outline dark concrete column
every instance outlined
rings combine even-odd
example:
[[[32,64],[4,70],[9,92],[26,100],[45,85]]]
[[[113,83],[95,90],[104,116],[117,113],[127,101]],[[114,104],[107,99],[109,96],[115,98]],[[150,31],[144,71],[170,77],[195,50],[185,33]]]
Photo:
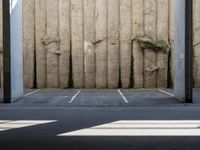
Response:
[[[186,68],[186,85],[185,102],[190,103],[194,102],[193,101],[193,0],[186,0],[186,16],[185,14],[186,20],[186,28],[185,33],[186,31],[186,38],[185,36],[186,42],[186,58],[185,62]]]

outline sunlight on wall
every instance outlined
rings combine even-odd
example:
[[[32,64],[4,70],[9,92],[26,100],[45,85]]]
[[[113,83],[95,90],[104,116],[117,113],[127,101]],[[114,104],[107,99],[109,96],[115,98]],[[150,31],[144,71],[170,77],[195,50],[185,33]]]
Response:
[[[125,120],[126,121],[121,120],[123,121],[118,121],[93,127],[85,129],[75,131],[58,135],[59,136],[200,136],[200,121],[198,120],[167,120],[163,121],[157,120],[149,121],[145,120],[141,121]]]
[[[17,121],[11,120],[0,120],[0,131],[4,131],[8,130],[21,128],[26,127],[38,125],[50,123],[57,121],[55,120],[15,120]]]
[[[11,14],[13,9],[14,9],[16,5],[18,0],[10,0],[10,12]]]

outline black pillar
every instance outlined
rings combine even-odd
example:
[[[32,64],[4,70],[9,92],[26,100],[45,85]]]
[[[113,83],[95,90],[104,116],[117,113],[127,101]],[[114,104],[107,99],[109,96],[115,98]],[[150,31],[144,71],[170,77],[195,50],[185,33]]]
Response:
[[[185,84],[186,82],[185,91],[185,98],[186,96],[185,102],[188,103],[192,103],[193,101],[193,0],[185,0],[185,7],[186,5],[185,16],[186,19],[185,24],[185,54],[185,68],[186,66],[185,73]]]
[[[11,45],[10,28],[10,1],[8,0],[4,0],[2,1],[3,7],[3,26],[3,63],[4,87],[3,86],[4,103],[11,103]]]

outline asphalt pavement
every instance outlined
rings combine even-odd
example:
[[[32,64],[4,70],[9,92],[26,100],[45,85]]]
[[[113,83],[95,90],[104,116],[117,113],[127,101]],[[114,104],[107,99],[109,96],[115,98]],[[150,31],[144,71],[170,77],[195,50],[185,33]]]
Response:
[[[0,104],[0,146],[2,150],[68,150],[146,150],[200,150],[200,106],[198,102],[198,90],[195,90],[195,104],[185,104],[177,100],[173,96],[173,92],[169,89],[164,92],[157,89],[153,90],[82,90],[78,89],[64,90],[52,90],[26,90],[26,96],[12,104]]]

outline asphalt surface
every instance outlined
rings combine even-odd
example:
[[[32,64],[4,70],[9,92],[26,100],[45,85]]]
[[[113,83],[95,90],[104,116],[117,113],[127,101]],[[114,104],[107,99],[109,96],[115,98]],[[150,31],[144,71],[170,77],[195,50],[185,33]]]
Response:
[[[128,104],[117,90],[81,90],[82,91],[77,90],[42,90],[25,97],[12,104],[0,104],[0,149],[5,150],[67,150],[103,150],[107,149],[118,150],[200,150],[200,135],[195,136],[191,134],[180,136],[176,135],[176,131],[185,129],[189,134],[194,128],[187,128],[188,126],[181,128],[174,128],[174,135],[152,136],[154,131],[150,126],[145,130],[152,130],[152,135],[140,136],[131,135],[127,136],[124,131],[128,132],[132,130],[132,128],[127,128],[123,125],[117,128],[120,132],[124,132],[124,135],[120,136],[115,136],[116,133],[104,135],[93,134],[89,132],[87,136],[81,134],[77,135],[73,135],[73,132],[80,131],[107,124],[123,121],[135,122],[143,120],[144,121],[157,121],[159,125],[159,121],[168,121],[166,122],[176,121],[178,126],[184,120],[195,121],[199,122],[200,118],[200,106],[198,102],[198,90],[195,90],[195,104],[185,104],[176,100],[171,96],[156,90],[147,90],[143,91],[129,90],[120,90],[128,102]],[[196,130],[199,130],[200,124],[195,122]],[[105,134],[108,129],[101,129],[100,132]],[[71,133],[71,135],[65,136],[61,136],[59,135]],[[165,126],[164,130],[169,131],[171,127],[167,128]],[[34,92],[34,90],[30,90],[25,92],[27,93]],[[166,92],[170,92],[173,94],[170,89]],[[131,126],[136,125],[131,122]],[[109,128],[109,130],[113,130],[113,128]]]

